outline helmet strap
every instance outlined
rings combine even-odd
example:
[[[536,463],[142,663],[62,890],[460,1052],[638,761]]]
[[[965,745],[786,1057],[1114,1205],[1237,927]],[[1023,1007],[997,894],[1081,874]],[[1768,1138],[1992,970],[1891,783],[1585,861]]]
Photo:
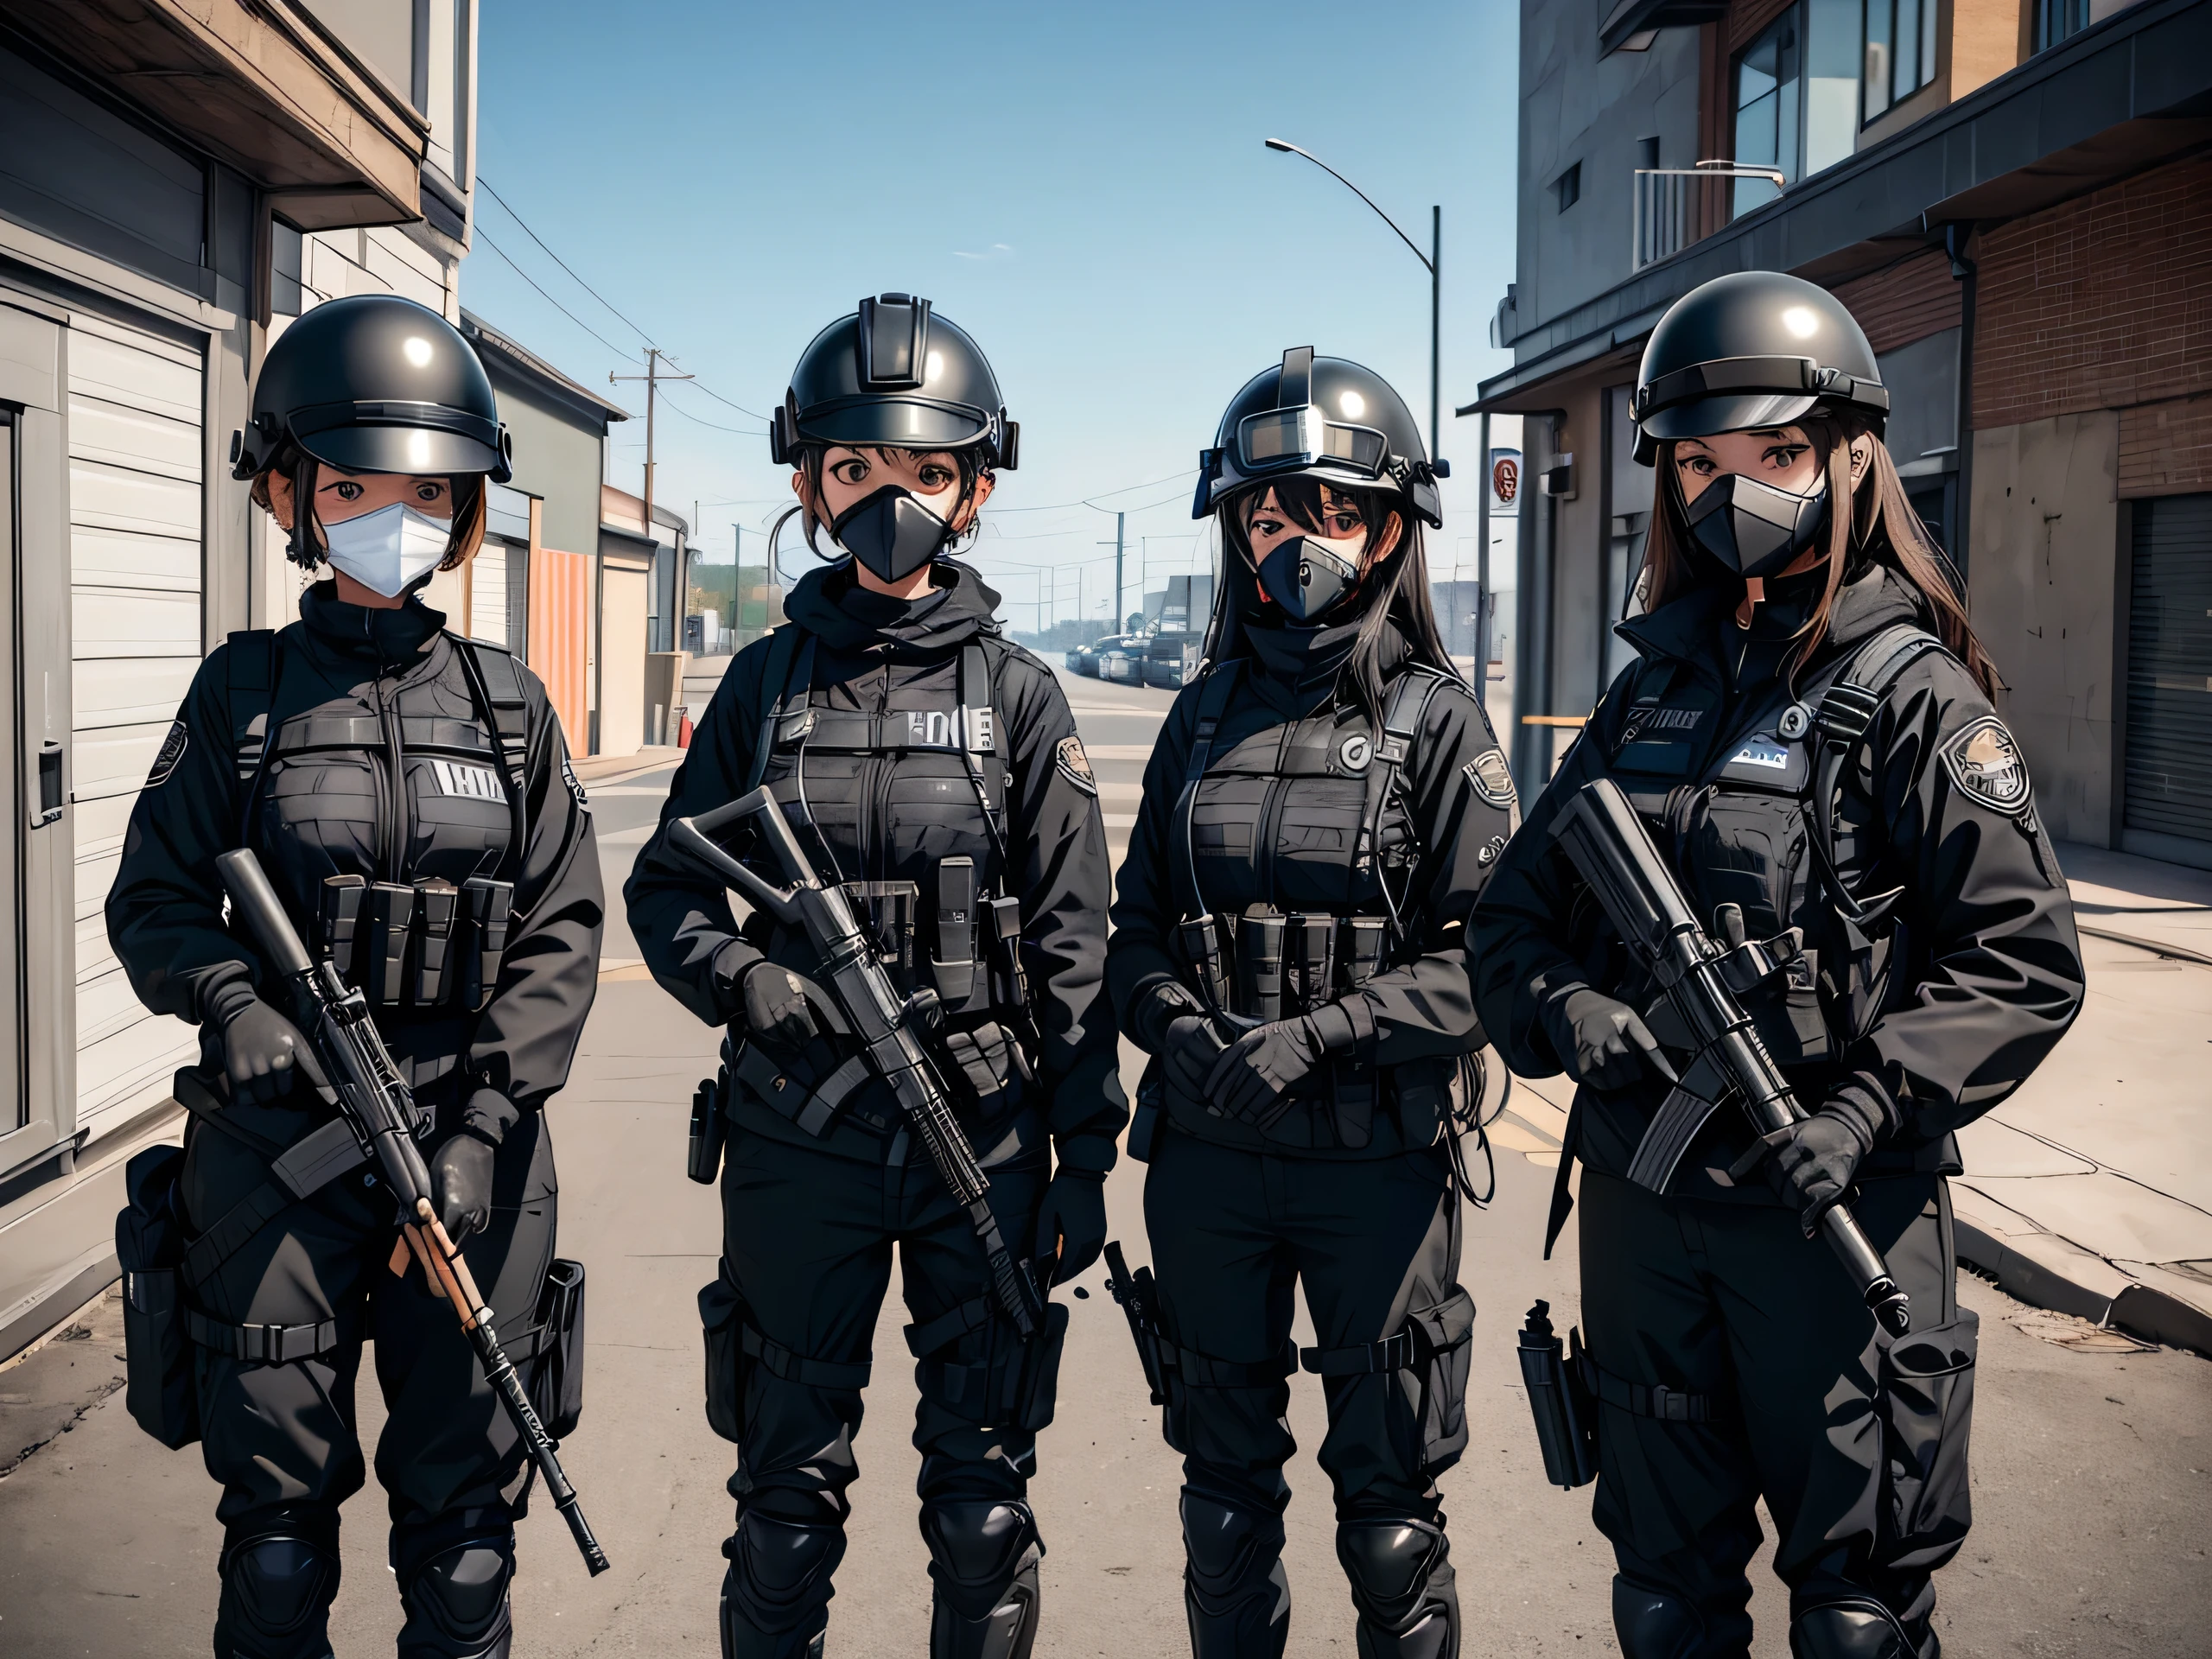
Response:
[[[296,456],[292,468],[293,498],[293,522],[288,540],[287,558],[304,569],[311,570],[322,558],[322,551],[312,531],[313,505],[318,467],[315,459],[301,451]]]

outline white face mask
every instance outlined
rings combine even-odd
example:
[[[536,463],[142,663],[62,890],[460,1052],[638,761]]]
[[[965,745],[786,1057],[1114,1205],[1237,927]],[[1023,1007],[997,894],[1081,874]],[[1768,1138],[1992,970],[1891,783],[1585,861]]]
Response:
[[[383,597],[396,598],[434,569],[444,556],[451,538],[451,520],[431,518],[403,503],[396,503],[324,527],[328,559],[334,568]]]

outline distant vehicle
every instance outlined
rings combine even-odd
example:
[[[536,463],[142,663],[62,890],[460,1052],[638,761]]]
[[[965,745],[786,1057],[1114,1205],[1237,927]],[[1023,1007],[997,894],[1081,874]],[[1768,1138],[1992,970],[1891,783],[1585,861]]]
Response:
[[[1203,633],[1161,632],[1147,640],[1141,670],[1144,684],[1164,689],[1179,690],[1196,672],[1204,641]]]
[[[1101,677],[1101,658],[1107,652],[1125,648],[1141,648],[1146,636],[1138,632],[1118,636],[1108,636],[1070,650],[1065,656],[1066,665],[1073,671],[1089,677]]]
[[[1143,636],[1123,636],[1098,642],[1096,658],[1097,677],[1104,681],[1120,683],[1140,684],[1144,683],[1144,659],[1148,643]]]

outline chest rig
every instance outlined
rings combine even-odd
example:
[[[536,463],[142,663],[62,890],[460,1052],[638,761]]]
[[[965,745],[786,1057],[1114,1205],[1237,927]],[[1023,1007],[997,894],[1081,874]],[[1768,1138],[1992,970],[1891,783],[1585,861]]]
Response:
[[[885,685],[884,708],[874,712],[826,707],[815,702],[816,636],[788,623],[775,636],[763,682],[777,690],[761,720],[747,784],[747,791],[766,782],[869,927],[884,964],[902,992],[934,989],[949,1020],[1028,1014],[1018,950],[1021,928],[1019,897],[1001,892],[1010,869],[1006,827],[1007,777],[1002,735],[984,649],[970,642],[957,652],[951,702],[914,687]]]
[[[1168,849],[1181,919],[1176,931],[1189,983],[1230,1025],[1249,1027],[1296,1016],[1344,997],[1373,978],[1407,936],[1400,908],[1420,851],[1398,788],[1429,700],[1445,679],[1433,671],[1409,665],[1392,682],[1379,737],[1363,715],[1341,716],[1333,703],[1216,751],[1218,729],[1244,670],[1235,658],[1211,670],[1204,683],[1184,779],[1172,815]],[[1293,1093],[1329,1105],[1337,1141],[1352,1149],[1368,1144],[1377,1089],[1374,1066],[1363,1059],[1338,1056]]]
[[[1891,686],[1910,664],[1942,645],[1920,626],[1902,623],[1878,631],[1795,688],[1777,680],[1722,717],[1720,690],[1675,662],[1648,664],[1633,684],[1611,768],[1641,815],[1662,835],[1693,901],[1708,924],[1724,904],[1738,907],[1748,938],[1774,940],[1794,931],[1802,948],[1776,950],[1777,972],[1744,998],[1777,1062],[1787,1067],[1831,1060],[1870,1028],[1882,1009],[1901,943],[1893,912],[1903,888],[1862,894],[1859,879],[1879,851],[1879,824],[1853,821],[1845,810],[1845,788],[1853,759]],[[1653,1032],[1670,1046],[1688,1047],[1688,1034],[1661,1028],[1672,1020],[1662,1000]]]
[[[527,840],[522,774],[527,737],[527,705],[513,658],[499,648],[448,635],[453,673],[370,685],[303,709],[280,713],[286,656],[275,632],[255,629],[230,636],[227,685],[238,793],[240,844],[260,847],[293,913],[315,919],[309,934],[324,957],[381,1012],[448,1014],[480,1010],[496,988],[512,914],[513,874]]]

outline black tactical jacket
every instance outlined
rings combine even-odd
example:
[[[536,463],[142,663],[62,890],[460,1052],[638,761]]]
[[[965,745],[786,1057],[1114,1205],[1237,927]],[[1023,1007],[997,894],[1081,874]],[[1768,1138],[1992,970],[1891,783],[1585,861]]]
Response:
[[[1573,790],[1610,773],[1630,798],[1709,931],[1719,904],[1739,904],[1753,939],[1801,927],[1808,951],[1796,969],[1745,1000],[1807,1111],[1843,1096],[1878,1128],[1866,1175],[1957,1167],[1952,1133],[2012,1093],[2063,1035],[2080,1006],[2084,984],[2068,891],[2036,812],[2017,747],[1964,667],[1940,647],[1912,658],[1894,681],[1842,772],[1834,825],[1836,876],[1856,900],[1900,889],[1882,924],[1847,926],[1808,842],[1813,734],[1792,735],[1791,703],[1814,704],[1859,645],[1899,624],[1927,622],[1916,594],[1877,565],[1840,590],[1823,646],[1790,683],[1783,663],[1819,573],[1773,582],[1749,632],[1734,625],[1732,595],[1704,587],[1618,629],[1640,653],[1607,692],[1503,860],[1467,931],[1484,1026],[1516,1071],[1536,1077],[1561,1071],[1538,1011],[1583,983],[1643,1007],[1653,997],[1548,830]],[[1668,1086],[1655,1076],[1624,1091],[1578,1090],[1573,1148],[1592,1169],[1623,1175]],[[1717,1113],[1683,1156],[1671,1191],[1760,1203],[1780,1202],[1764,1181],[1732,1187],[1713,1179],[1750,1146],[1748,1126],[1733,1109]]]
[[[604,896],[591,818],[541,683],[519,664],[520,745],[503,758],[496,711],[480,696],[442,616],[415,600],[392,611],[345,604],[326,582],[302,594],[301,620],[276,636],[274,690],[234,690],[236,640],[218,647],[200,667],[130,818],[119,870],[105,906],[110,938],[141,1000],[155,1011],[200,1021],[219,988],[249,976],[289,1014],[283,995],[267,985],[255,947],[226,929],[215,856],[241,844],[254,849],[304,941],[316,941],[323,880],[345,874],[398,884],[480,876],[514,882],[513,914],[495,993],[479,1013],[443,1006],[378,1012],[380,1033],[424,1097],[497,1140],[519,1112],[535,1111],[563,1084],[595,991]],[[220,1057],[219,1033],[203,1028],[203,1050],[211,1063]],[[250,696],[270,715],[250,732]],[[518,804],[525,839],[514,846]]]
[[[1109,868],[1096,791],[1068,705],[1052,674],[1028,652],[1002,639],[992,614],[999,599],[970,568],[942,561],[932,593],[906,602],[859,588],[846,563],[807,574],[785,601],[789,621],[814,639],[810,686],[767,683],[777,638],[753,641],[730,664],[673,781],[660,829],[642,850],[624,891],[631,927],[658,982],[705,1022],[742,1026],[741,973],[765,955],[810,977],[819,970],[804,938],[753,913],[741,933],[724,890],[665,849],[665,823],[723,806],[744,792],[768,707],[788,698],[764,774],[823,877],[849,884],[912,882],[917,893],[910,967],[893,969],[903,991],[925,982],[929,959],[952,957],[961,947],[941,937],[937,916],[944,860],[970,858],[981,893],[1018,898],[1032,1031],[982,984],[965,1007],[947,1003],[950,1029],[1000,1024],[1022,1043],[1036,1079],[987,1122],[957,1086],[953,1099],[987,1164],[1021,1154],[1049,1130],[1062,1166],[1103,1172],[1111,1167],[1128,1106],[1116,1076],[1116,1036],[1102,988]],[[884,1159],[882,1127],[897,1122],[888,1088],[871,1078],[823,1135],[813,1135],[738,1081],[733,1114],[750,1131],[854,1158]],[[960,658],[965,646],[981,647],[995,715],[993,751],[977,762],[1013,868],[1005,867],[957,742]],[[801,1055],[784,1074],[799,1087],[818,1084],[823,1066]],[[786,645],[780,661],[796,666],[801,653]]]
[[[1352,1077],[1313,1078],[1314,1102],[1300,1101],[1263,1134],[1166,1087],[1163,1098],[1170,1120],[1192,1135],[1225,1144],[1332,1158],[1383,1157],[1429,1143],[1462,1057],[1484,1042],[1470,988],[1462,927],[1510,834],[1516,810],[1510,781],[1483,709],[1463,683],[1436,675],[1405,759],[1382,803],[1373,857],[1357,856],[1377,734],[1341,671],[1357,626],[1269,629],[1252,623],[1243,630],[1244,652],[1180,692],[1147,766],[1142,804],[1119,875],[1107,975],[1123,1031],[1141,1048],[1157,1045],[1150,1009],[1162,981],[1199,989],[1178,929],[1193,908],[1185,871],[1193,864],[1205,911],[1234,918],[1256,904],[1283,912],[1385,917],[1384,880],[1404,925],[1373,978],[1336,1001],[1357,1037],[1348,1059],[1379,1085],[1367,1143],[1353,1145],[1320,1095]],[[1188,859],[1176,821],[1208,679],[1236,674],[1192,803]],[[1389,636],[1388,688],[1431,671],[1408,666],[1395,632]]]

